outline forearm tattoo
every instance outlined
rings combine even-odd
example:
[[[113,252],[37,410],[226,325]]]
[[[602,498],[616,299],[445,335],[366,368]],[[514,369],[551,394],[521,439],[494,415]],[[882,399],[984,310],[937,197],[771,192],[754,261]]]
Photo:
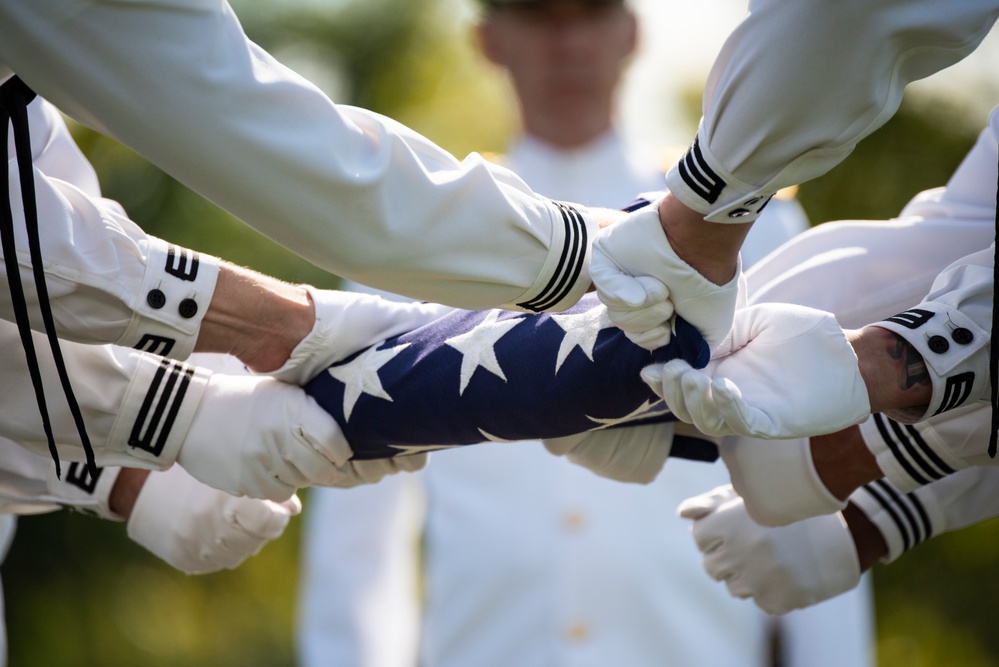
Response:
[[[916,349],[900,336],[892,332],[895,342],[894,348],[889,350],[889,356],[896,360],[901,362],[898,381],[900,389],[906,390],[918,385],[930,384],[929,373],[922,357]]]

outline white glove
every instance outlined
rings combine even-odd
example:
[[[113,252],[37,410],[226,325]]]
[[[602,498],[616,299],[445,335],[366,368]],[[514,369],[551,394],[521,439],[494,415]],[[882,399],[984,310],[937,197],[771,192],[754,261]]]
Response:
[[[347,482],[351,472],[348,463],[352,452],[335,420],[300,388],[268,377],[234,376],[217,373],[210,376],[204,395],[178,454],[177,463],[202,482],[233,494],[280,501],[290,498],[297,488],[313,485],[335,485]]]
[[[693,521],[692,534],[702,555],[705,569],[714,580],[724,581],[731,595],[738,598],[752,598],[759,607],[770,614],[780,614],[819,603],[856,587],[860,580],[860,565],[852,537],[841,515],[837,514],[817,517],[788,526],[776,528],[762,527],[753,522],[745,510],[742,500],[730,486],[722,486],[708,493],[685,500],[678,508],[679,516]]]
[[[758,523],[765,526],[781,526],[817,516],[837,513],[846,506],[847,501],[836,498],[820,479],[813,463],[809,438],[782,440],[760,440],[741,437],[724,439],[719,446],[720,454],[729,472],[733,488],[743,498],[748,514]]]
[[[202,484],[177,465],[165,471],[150,473],[139,493],[127,523],[127,531],[130,538],[172,566],[189,574],[209,573],[223,569],[234,569],[250,556],[257,554],[267,542],[280,536],[292,517],[302,511],[297,495],[282,503],[234,496]]]
[[[345,474],[341,480],[332,485],[338,488],[351,488],[357,486],[376,483],[387,475],[402,472],[415,472],[424,468],[428,460],[428,453],[417,453],[404,455],[386,459],[362,460],[350,460],[342,469]]]
[[[669,456],[674,430],[674,423],[664,422],[637,426],[597,430],[570,436],[543,440],[543,444],[550,453],[565,457],[571,462],[586,468],[601,476],[618,481],[648,484],[656,478]]]
[[[683,317],[701,333],[713,350],[730,330],[739,292],[741,263],[733,280],[722,286],[714,284],[677,256],[659,224],[658,204],[654,203],[631,214],[621,222],[604,228],[594,237],[590,267],[590,276],[600,299],[608,309],[609,318],[636,344],[651,350],[669,343],[672,319],[675,314]]]
[[[360,350],[433,321],[454,309],[438,304],[391,301],[376,295],[330,290],[321,290],[306,286],[316,310],[316,321],[312,330],[292,352],[288,360],[281,368],[267,374],[289,383],[303,385],[335,362],[343,359]]]
[[[759,304],[737,311],[731,333],[714,354],[714,358],[704,370],[696,370],[681,360],[672,360],[664,365],[650,366],[642,371],[642,378],[662,397],[678,419],[693,424],[705,434],[719,436],[736,434],[765,438],[786,438],[831,433],[863,421],[870,413],[869,397],[858,367],[857,357],[834,316],[826,312],[800,306],[781,304]]]

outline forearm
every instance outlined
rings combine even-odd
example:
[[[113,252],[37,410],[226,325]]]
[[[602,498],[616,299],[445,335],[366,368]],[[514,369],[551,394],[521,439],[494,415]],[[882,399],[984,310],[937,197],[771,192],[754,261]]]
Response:
[[[226,263],[221,266],[217,287],[201,327],[195,351],[200,352],[228,353],[238,358],[252,370],[262,372],[275,370],[285,362],[294,348],[311,330],[315,321],[315,308],[304,286],[288,284],[250,270]]]
[[[661,224],[669,242],[679,257],[711,281],[720,285],[728,282],[735,276],[740,248],[753,224],[722,224],[707,222],[702,214],[688,207],[673,194],[669,193],[661,201],[659,211]]]
[[[914,408],[928,404],[932,393],[932,386],[927,368],[921,356],[907,341],[891,331],[875,326],[869,326],[862,329],[846,332],[858,358],[858,367],[866,385],[870,399],[872,414],[894,409]]]
[[[116,3],[94,2],[81,6],[61,0],[25,4],[13,1],[0,3],[0,60],[16,71],[28,85],[75,118],[118,139],[173,176],[265,234],[320,267],[363,284],[430,301],[471,308],[508,307],[564,309],[587,289],[588,239],[597,228],[583,207],[571,212],[530,191],[515,175],[474,155],[462,163],[431,142],[391,120],[363,110],[335,105],[319,90],[248,41],[232,11],[225,3],[132,3],[125,11]],[[150,131],[151,113],[156,117],[156,131]]]

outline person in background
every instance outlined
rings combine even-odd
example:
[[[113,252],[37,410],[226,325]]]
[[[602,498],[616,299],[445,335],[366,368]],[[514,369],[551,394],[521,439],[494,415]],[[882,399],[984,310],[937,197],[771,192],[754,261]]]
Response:
[[[363,667],[533,665],[581,664],[762,666],[767,665],[865,665],[872,660],[870,590],[866,586],[829,604],[779,618],[769,617],[745,601],[735,600],[701,572],[700,556],[688,537],[689,528],[673,511],[683,499],[729,481],[723,466],[693,461],[672,460],[647,487],[610,481],[552,456],[537,443],[489,443],[439,454],[421,474],[387,477],[378,484],[341,493],[333,489],[313,489],[307,498],[298,627],[299,664]],[[663,189],[662,160],[652,151],[627,144],[615,125],[616,91],[637,44],[638,24],[630,7],[621,0],[491,0],[484,3],[477,33],[484,56],[508,73],[518,101],[523,132],[511,144],[502,162],[538,192],[555,199],[621,208],[643,192]],[[755,261],[808,226],[803,211],[793,198],[773,200],[743,248],[745,262]]]

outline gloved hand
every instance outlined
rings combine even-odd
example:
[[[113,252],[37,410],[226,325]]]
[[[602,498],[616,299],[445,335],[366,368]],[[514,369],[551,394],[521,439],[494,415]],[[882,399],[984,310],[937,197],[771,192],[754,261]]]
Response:
[[[752,598],[759,607],[770,614],[780,614],[819,603],[856,587],[860,580],[860,565],[851,534],[840,514],[821,516],[783,527],[773,528],[758,526],[747,514],[742,500],[729,485],[686,500],[677,509],[681,517],[693,521],[692,534],[702,555],[705,569],[714,580],[724,581],[731,595],[738,598]]]
[[[177,463],[202,482],[233,494],[280,501],[290,498],[298,488],[314,485],[329,486],[349,486],[376,481],[388,473],[421,468],[424,462],[420,457],[399,457],[388,461],[351,462],[352,452],[335,420],[300,388],[268,377],[226,375],[217,373],[210,376],[203,397],[177,456]]]
[[[657,204],[652,204],[634,212],[621,222],[604,228],[593,238],[590,275],[600,299],[607,307],[610,319],[636,344],[650,350],[669,342],[673,313],[683,317],[700,332],[713,350],[729,332],[738,297],[741,265],[733,279],[724,285],[715,285],[677,256],[666,237],[660,224]]]
[[[693,424],[705,434],[719,436],[736,434],[764,438],[786,438],[831,433],[863,421],[871,413],[868,392],[859,371],[857,357],[833,315],[806,307],[781,304],[759,304],[737,311],[731,333],[715,352],[712,360],[704,370],[696,370],[681,359],[643,369],[642,378],[662,397],[678,419]]]
[[[307,285],[307,289],[316,309],[316,321],[312,330],[292,352],[288,360],[281,368],[266,374],[292,384],[303,385],[335,362],[343,359],[358,351],[389,338],[422,326],[451,311],[450,307],[437,304],[391,301],[375,295],[331,290],[320,290]]]
[[[670,454],[674,429],[674,423],[663,422],[637,426],[596,430],[559,438],[545,439],[543,443],[550,453],[565,457],[571,462],[586,468],[599,475],[617,481],[645,484],[651,483],[658,475]]]
[[[179,466],[173,466],[167,470],[149,474],[138,495],[127,523],[127,531],[130,538],[172,566],[189,574],[209,573],[223,569],[234,569],[249,557],[258,553],[267,542],[281,536],[291,517],[301,512],[301,504],[295,495],[282,503],[233,496],[200,483]]]

